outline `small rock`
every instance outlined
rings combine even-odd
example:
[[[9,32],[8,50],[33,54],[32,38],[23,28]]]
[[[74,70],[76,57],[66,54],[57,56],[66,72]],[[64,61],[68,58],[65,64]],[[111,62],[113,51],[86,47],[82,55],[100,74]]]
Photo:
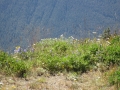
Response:
[[[3,82],[0,82],[0,89],[1,90],[1,87],[4,85]]]
[[[3,85],[3,82],[0,82],[0,85]]]
[[[42,68],[37,68],[36,72],[37,70],[37,75],[40,76],[46,73],[46,70]]]
[[[14,80],[10,79],[8,79],[8,83],[10,84],[14,84],[16,82]]]

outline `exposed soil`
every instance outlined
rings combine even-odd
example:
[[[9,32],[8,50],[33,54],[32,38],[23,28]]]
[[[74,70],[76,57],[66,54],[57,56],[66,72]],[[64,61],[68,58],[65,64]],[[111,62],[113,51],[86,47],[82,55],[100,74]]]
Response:
[[[115,87],[114,86],[110,86],[104,76],[103,73],[102,73],[98,71],[93,71],[91,72],[85,73],[81,75],[76,75],[73,73],[65,73],[67,74],[61,73],[57,74],[53,76],[54,75],[48,75],[34,76],[30,76],[26,78],[9,77],[1,75],[0,76],[0,88],[1,88],[0,90],[115,90]]]

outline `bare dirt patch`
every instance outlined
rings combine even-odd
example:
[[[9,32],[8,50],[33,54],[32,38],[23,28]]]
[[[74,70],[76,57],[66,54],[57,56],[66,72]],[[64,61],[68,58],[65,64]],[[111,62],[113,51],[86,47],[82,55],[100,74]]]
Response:
[[[0,76],[0,88],[1,88],[0,90],[115,90],[114,86],[110,87],[108,83],[104,77],[103,73],[102,73],[98,71],[93,71],[91,72],[85,73],[81,75],[76,75],[73,73],[69,73],[65,74],[61,73],[57,75],[57,74],[54,76],[50,75],[46,76],[42,75],[43,76],[31,76],[27,78],[8,77],[1,75]]]

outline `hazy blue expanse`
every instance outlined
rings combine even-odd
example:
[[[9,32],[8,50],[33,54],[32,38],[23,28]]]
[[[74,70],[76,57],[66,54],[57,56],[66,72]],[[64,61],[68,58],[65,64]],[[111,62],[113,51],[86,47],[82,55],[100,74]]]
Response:
[[[15,46],[21,46],[24,48],[30,44],[40,40],[41,38],[58,37],[62,34],[63,34],[67,37],[72,35],[76,38],[78,38],[92,36],[92,32],[95,31],[99,33],[100,33],[109,26],[112,30],[118,29],[120,25],[120,0],[0,0],[0,48],[7,51],[13,50]]]

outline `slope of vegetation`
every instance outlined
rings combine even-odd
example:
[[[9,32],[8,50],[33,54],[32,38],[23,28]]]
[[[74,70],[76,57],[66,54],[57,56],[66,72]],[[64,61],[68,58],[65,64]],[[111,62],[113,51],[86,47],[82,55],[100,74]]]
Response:
[[[106,77],[110,85],[116,85],[117,89],[120,88],[120,70],[119,72],[120,66],[120,36],[110,36],[109,39],[105,39],[99,38],[101,39],[96,39],[96,38],[92,40],[88,39],[80,40],[74,39],[72,36],[68,38],[66,38],[62,35],[61,34],[60,38],[54,38],[44,39],[28,48],[12,55],[8,55],[8,54],[2,51],[0,51],[0,73],[2,73],[4,75],[14,75],[18,77],[23,77],[25,78],[32,73],[32,71],[37,69],[38,67],[39,69],[40,70],[36,73],[39,75],[46,73],[46,71],[50,73],[52,75],[56,74],[60,72],[75,72],[78,74],[80,74],[91,71],[95,71],[106,72],[107,77]]]

